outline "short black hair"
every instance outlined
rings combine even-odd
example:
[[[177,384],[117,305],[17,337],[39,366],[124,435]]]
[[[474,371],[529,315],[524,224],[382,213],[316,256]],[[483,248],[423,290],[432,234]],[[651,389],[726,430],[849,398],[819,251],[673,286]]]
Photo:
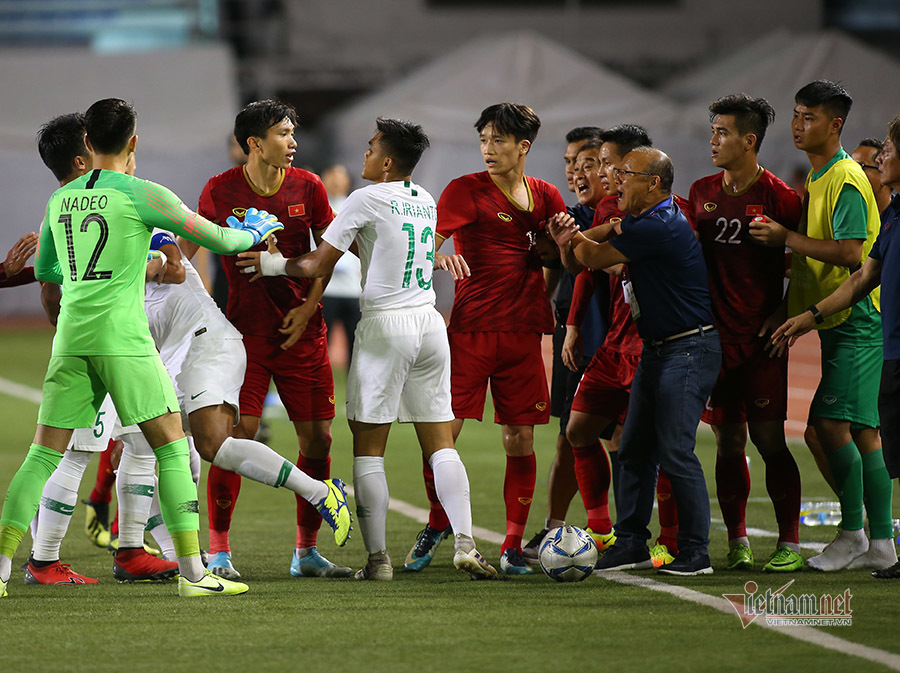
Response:
[[[876,149],[877,152],[881,152],[883,148],[883,142],[875,138],[867,137],[863,139],[858,143],[858,147],[868,147]]]
[[[517,143],[524,139],[532,143],[537,136],[541,123],[536,113],[529,107],[521,104],[507,102],[492,105],[484,109],[474,126],[480,134],[490,122],[498,134],[512,134]]]
[[[739,93],[725,96],[718,99],[709,106],[709,119],[712,124],[719,115],[733,115],[738,133],[742,136],[752,133],[756,136],[754,150],[758,153],[765,135],[767,128],[775,119],[775,111],[771,104],[764,98],[754,98],[744,93]]]
[[[578,151],[579,154],[586,150],[590,150],[595,149],[599,151],[603,144],[603,142],[598,139],[592,139],[584,142],[581,146]]]
[[[235,138],[245,154],[249,154],[248,138],[252,137],[265,138],[269,128],[287,118],[293,125],[297,126],[298,120],[295,108],[288,103],[272,99],[267,99],[253,102],[244,107],[235,118],[234,131]]]
[[[84,142],[85,129],[84,116],[80,113],[71,113],[55,117],[40,127],[37,136],[38,150],[43,163],[49,168],[59,182],[63,181],[71,175],[74,169],[73,161],[78,156],[88,157],[89,153]]]
[[[566,143],[574,143],[584,141],[589,141],[598,139],[603,132],[602,128],[591,126],[583,126],[574,128],[567,133],[565,137]]]
[[[379,117],[376,121],[376,125],[381,137],[379,141],[396,164],[399,171],[404,175],[408,175],[412,173],[425,150],[431,145],[428,137],[421,126],[408,121]]]
[[[132,104],[118,98],[109,98],[97,101],[88,108],[84,115],[84,121],[87,138],[96,153],[104,155],[117,155],[123,151],[136,131],[137,113]]]
[[[638,147],[652,147],[652,141],[643,127],[635,124],[621,124],[604,131],[600,136],[600,140],[604,143],[608,142],[616,145],[619,149],[619,153],[623,156]]]
[[[852,104],[852,97],[840,84],[827,80],[817,80],[802,87],[795,96],[795,103],[809,107],[816,107],[821,105],[826,113],[830,114],[832,118],[840,118],[843,122],[839,134],[847,120]]]
[[[660,155],[651,160],[647,168],[647,172],[660,177],[660,187],[665,193],[670,193],[674,182],[674,166],[670,158],[663,151],[647,146],[641,146],[631,150],[632,152],[645,153],[657,153]]]

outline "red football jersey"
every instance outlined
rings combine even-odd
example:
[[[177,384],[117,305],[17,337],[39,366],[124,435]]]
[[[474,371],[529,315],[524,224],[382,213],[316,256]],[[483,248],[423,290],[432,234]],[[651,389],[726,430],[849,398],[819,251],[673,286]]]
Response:
[[[525,177],[530,194],[531,208],[522,210],[500,190],[486,171],[457,178],[444,189],[437,206],[438,221],[436,233],[445,238],[453,236],[456,253],[465,257],[472,275],[456,282],[455,297],[449,328],[450,332],[497,331],[553,333],[554,321],[544,281],[541,259],[535,247],[535,237],[544,228],[546,220],[554,214],[566,211],[565,203],[555,186],[533,177]]]
[[[250,183],[243,167],[235,167],[210,179],[204,188],[199,201],[198,214],[225,227],[226,218],[233,215],[242,218],[247,209],[252,207],[275,214],[285,229],[276,233],[278,249],[288,258],[310,252],[310,229],[321,229],[329,225],[334,216],[325,189],[319,177],[302,169],[290,167],[286,170],[281,185],[271,194],[261,194]],[[250,284],[250,275],[239,272],[233,256],[223,256],[222,260],[228,281],[229,291],[226,313],[228,318],[241,333],[256,336],[280,337],[278,330],[285,315],[305,300],[312,280],[283,276],[262,278]],[[319,304],[302,338],[311,339],[325,335],[325,326]],[[265,242],[256,246],[251,250],[266,250]]]
[[[728,194],[723,187],[723,172],[697,180],[690,189],[690,204],[707,267],[714,318],[723,343],[746,343],[755,339],[762,324],[777,308],[784,296],[784,248],[768,247],[758,243],[750,236],[749,225],[754,216],[764,215],[792,230],[796,230],[801,214],[801,200],[794,190],[767,170],[763,170],[757,180],[741,194]]]
[[[639,354],[643,344],[638,335],[636,326],[631,316],[630,306],[624,302],[623,278],[608,275],[604,272],[599,270],[594,271],[588,270],[577,277],[567,324],[580,324],[587,304],[590,300],[595,283],[609,282],[610,296],[608,321],[609,325],[603,346],[607,349],[630,354]],[[626,214],[619,210],[617,205],[618,197],[614,195],[605,197],[597,204],[592,228],[616,220],[620,221]],[[625,271],[627,275],[627,264]]]

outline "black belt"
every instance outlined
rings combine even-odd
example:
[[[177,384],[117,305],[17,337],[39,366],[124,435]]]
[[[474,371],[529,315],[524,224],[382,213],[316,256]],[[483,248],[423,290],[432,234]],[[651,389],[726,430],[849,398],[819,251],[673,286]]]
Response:
[[[714,325],[710,324],[709,325],[705,325],[683,332],[672,335],[661,339],[651,340],[646,340],[645,345],[656,347],[679,339],[704,333],[715,329]]]

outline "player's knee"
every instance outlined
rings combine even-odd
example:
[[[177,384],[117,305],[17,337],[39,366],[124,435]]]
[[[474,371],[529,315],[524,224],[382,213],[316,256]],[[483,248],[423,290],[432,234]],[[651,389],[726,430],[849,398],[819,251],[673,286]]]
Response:
[[[512,456],[521,455],[530,455],[533,451],[533,428],[530,426],[503,426],[502,436],[503,444],[507,454]]]
[[[744,452],[746,447],[747,434],[747,430],[745,426],[712,426],[716,439],[718,455],[727,456],[731,456],[738,455]]]

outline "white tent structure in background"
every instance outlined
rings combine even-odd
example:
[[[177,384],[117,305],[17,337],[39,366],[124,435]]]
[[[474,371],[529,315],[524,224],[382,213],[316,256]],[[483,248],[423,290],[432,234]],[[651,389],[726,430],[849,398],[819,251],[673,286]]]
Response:
[[[0,81],[4,90],[0,120],[0,184],[5,185],[4,215],[0,230],[0,254],[4,255],[20,236],[39,227],[47,200],[58,184],[39,158],[35,138],[39,126],[57,115],[84,110],[97,99],[116,97],[133,102],[138,112],[137,176],[166,184],[193,208],[208,177],[228,168],[227,147],[239,100],[232,56],[224,45],[209,46],[109,54],[100,54],[81,48],[0,50]],[[22,314],[42,314],[37,284],[4,290],[0,295],[0,317]]]
[[[790,132],[790,123],[796,92],[807,83],[819,79],[838,81],[850,92],[854,102],[842,136],[845,148],[850,152],[862,137],[871,136],[881,139],[885,136],[887,124],[900,110],[900,63],[842,33],[831,31],[803,34],[780,30],[729,56],[716,60],[715,64],[673,79],[663,88],[666,94],[683,105],[681,121],[683,128],[700,138],[709,138],[708,104],[726,94],[742,92],[767,98],[776,110],[776,122],[767,135],[761,153],[761,159],[767,167],[787,177],[791,166],[809,167],[806,157],[794,148]]]
[[[533,33],[525,32],[499,39],[493,37],[476,39],[420,68],[403,79],[363,99],[335,115],[331,125],[336,159],[353,168],[361,165],[362,155],[378,116],[408,119],[422,125],[433,143],[416,172],[416,180],[437,196],[450,180],[463,174],[484,170],[473,125],[482,110],[490,104],[507,101],[524,103],[535,109],[543,124],[528,159],[528,173],[564,187],[562,155],[565,133],[577,126],[590,125],[606,127],[625,122],[643,124],[655,135],[674,121],[674,104],[560,45]]]

